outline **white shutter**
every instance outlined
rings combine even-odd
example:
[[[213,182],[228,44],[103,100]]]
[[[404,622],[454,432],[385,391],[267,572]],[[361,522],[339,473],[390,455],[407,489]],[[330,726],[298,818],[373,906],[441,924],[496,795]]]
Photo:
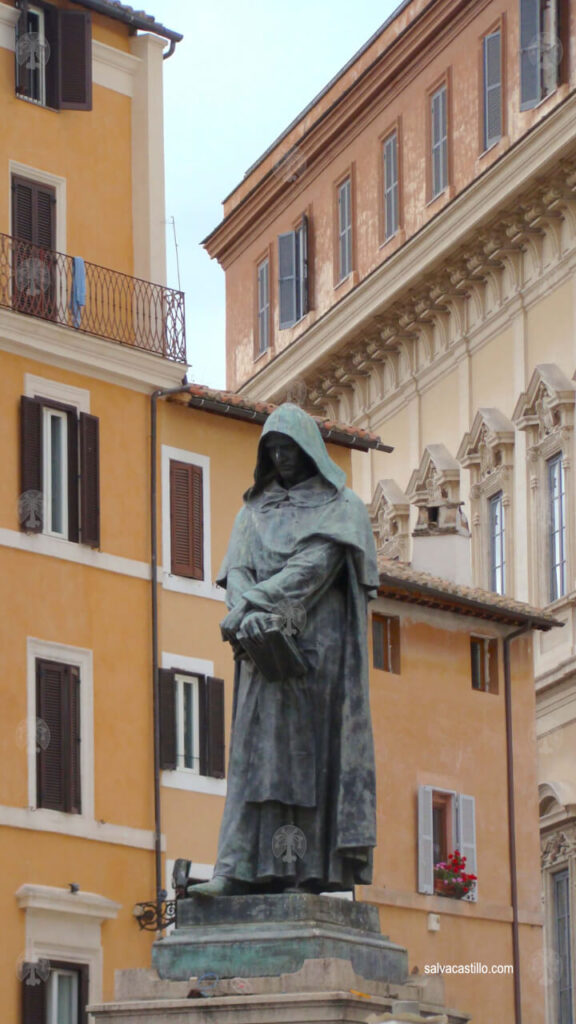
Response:
[[[297,314],[296,310],[297,304],[296,294],[297,280],[296,253],[296,232],[289,232],[278,236],[279,268],[279,329],[290,327],[297,321]]]
[[[466,873],[477,874],[476,838],[475,817],[475,797],[457,793],[456,798],[456,835],[457,847],[462,856],[466,856]],[[473,901],[477,901],[477,882],[466,898]]]
[[[434,889],[433,835],[433,789],[429,786],[420,786],[418,792],[418,891],[424,893],[433,893]]]
[[[500,29],[484,38],[484,145],[486,150],[499,140],[502,134],[501,72],[501,40]]]

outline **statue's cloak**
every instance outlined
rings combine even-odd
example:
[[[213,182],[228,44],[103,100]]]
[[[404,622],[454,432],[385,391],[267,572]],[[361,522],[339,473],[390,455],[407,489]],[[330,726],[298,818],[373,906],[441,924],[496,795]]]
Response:
[[[227,588],[227,607],[232,608],[243,598],[250,609],[282,615],[309,668],[304,676],[279,682],[268,682],[249,659],[238,662],[227,801],[224,814],[216,872],[251,882],[293,878],[326,889],[348,888],[355,882],[371,882],[371,851],[375,844],[375,772],[369,705],[365,604],[378,585],[374,540],[364,503],[345,486],[345,473],[330,459],[316,423],[297,406],[283,405],[270,416],[262,433],[279,432],[293,439],[314,462],[317,474],[287,490],[273,477],[268,453],[261,439],[253,487],[245,494],[245,503],[237,517],[218,582]],[[306,839],[306,854],[282,859],[272,838],[283,825],[297,825]]]

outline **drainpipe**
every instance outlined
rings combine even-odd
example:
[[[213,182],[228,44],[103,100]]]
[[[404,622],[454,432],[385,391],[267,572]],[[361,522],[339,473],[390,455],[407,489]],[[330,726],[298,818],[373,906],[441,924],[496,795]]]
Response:
[[[512,933],[515,1024],[522,1024],[519,933],[518,910],[518,890],[515,815],[514,772],[513,749],[512,704],[510,654],[510,642],[533,629],[533,625],[530,621],[523,626],[504,637],[503,650],[505,697],[507,776],[508,817],[511,896],[513,914]]]
[[[157,399],[175,394],[187,392],[189,388],[187,384],[176,388],[156,391],[151,395],[150,471],[150,512],[151,546],[150,568],[151,590],[152,663],[153,713],[153,759],[154,781],[154,835],[157,938],[161,935],[162,904],[165,894],[162,876],[160,765],[159,692],[158,598],[158,582],[157,578],[158,560],[157,511]]]

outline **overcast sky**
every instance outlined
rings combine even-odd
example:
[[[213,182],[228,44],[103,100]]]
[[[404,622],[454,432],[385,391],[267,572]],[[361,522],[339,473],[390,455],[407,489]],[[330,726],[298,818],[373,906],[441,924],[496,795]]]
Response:
[[[256,159],[394,11],[400,0],[250,0],[148,0],[142,5],[164,25],[185,35],[172,57],[164,63],[166,196],[166,218],[175,218],[179,255],[181,287],[186,292],[186,320],[191,380],[217,387],[225,387],[225,323],[224,272],[210,259],[199,243],[221,221],[221,203]],[[172,226],[168,224],[168,285],[178,287]]]

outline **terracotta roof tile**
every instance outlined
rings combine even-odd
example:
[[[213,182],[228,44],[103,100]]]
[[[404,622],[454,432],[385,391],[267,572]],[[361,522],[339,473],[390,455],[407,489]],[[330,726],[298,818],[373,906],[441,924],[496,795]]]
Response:
[[[137,10],[131,6],[123,3],[118,0],[71,0],[75,3],[128,24],[134,28],[143,31],[148,31],[168,39],[178,42],[183,38],[181,34],[168,29],[153,17],[142,10]]]
[[[238,416],[241,412],[246,414],[239,417],[261,423],[277,408],[276,404],[248,400],[239,394],[211,388],[191,382],[185,391],[171,396],[171,400],[183,402],[190,394],[189,404],[207,409],[221,415]],[[364,450],[372,448],[383,451],[392,451],[391,447],[383,444],[379,436],[364,429],[338,423],[324,417],[313,415],[325,439],[344,446]]]
[[[459,605],[463,613],[521,625],[532,621],[535,628],[547,630],[555,626],[564,625],[553,614],[512,598],[479,588],[456,583],[450,580],[415,570],[408,564],[385,558],[380,556],[379,564],[381,592],[397,589],[399,598],[417,603],[442,605],[451,604]],[[406,595],[402,598],[400,592]]]

